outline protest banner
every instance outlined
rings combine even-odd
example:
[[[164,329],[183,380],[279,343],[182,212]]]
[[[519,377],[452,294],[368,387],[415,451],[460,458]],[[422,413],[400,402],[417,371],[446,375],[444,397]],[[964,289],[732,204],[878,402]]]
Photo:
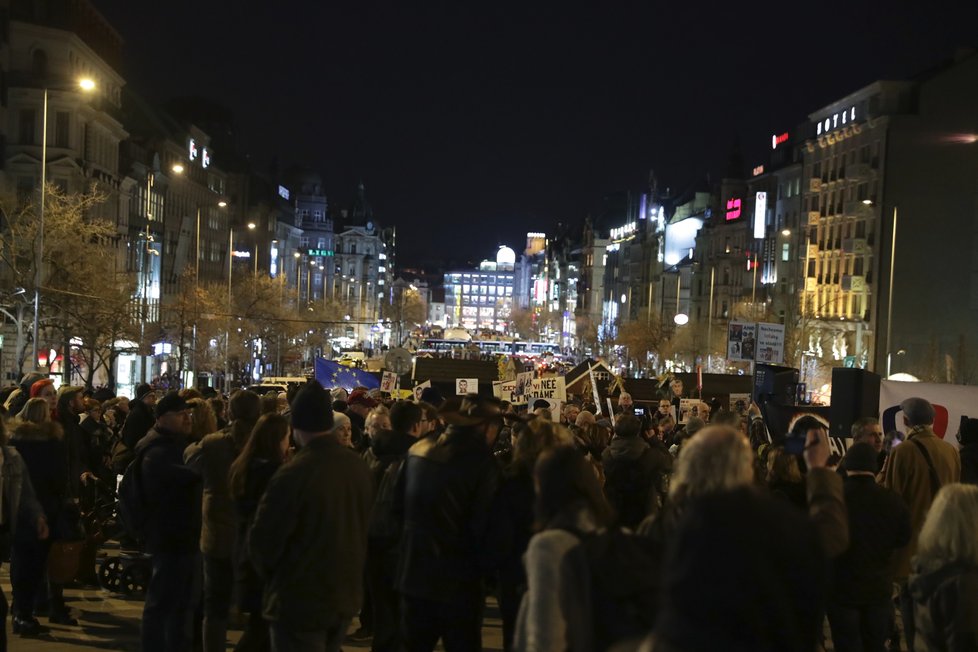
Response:
[[[731,321],[728,326],[727,358],[731,361],[754,361],[756,346],[756,324],[749,322]]]
[[[972,386],[912,382],[889,381],[885,380],[881,382],[879,411],[881,424],[884,432],[895,430],[905,433],[907,429],[903,422],[903,416],[899,406],[905,398],[916,397],[923,398],[931,402],[935,409],[935,417],[934,430],[935,434],[954,446],[959,447],[956,437],[962,416],[978,417],[978,387]]]
[[[514,396],[523,399],[525,403],[525,398],[529,396],[532,390],[534,371],[518,373],[516,379],[516,387],[514,391]]]
[[[398,378],[397,374],[392,371],[384,371],[382,375],[380,390],[382,392],[390,394],[394,392],[396,388]]]
[[[759,322],[757,326],[756,362],[772,364],[782,364],[784,360],[785,330],[784,325]]]
[[[546,377],[532,380],[530,395],[531,400],[540,398],[549,400],[566,401],[566,394],[565,379],[562,377]]]

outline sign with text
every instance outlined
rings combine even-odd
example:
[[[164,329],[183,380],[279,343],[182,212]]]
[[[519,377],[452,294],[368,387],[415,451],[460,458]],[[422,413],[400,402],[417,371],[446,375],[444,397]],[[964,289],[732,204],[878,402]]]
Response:
[[[514,405],[523,405],[527,403],[526,396],[520,397],[515,396],[515,392],[517,384],[515,380],[509,381],[495,381],[492,383],[494,396],[500,400],[507,401]]]
[[[549,401],[566,401],[566,394],[565,379],[562,377],[547,377],[532,380],[530,395],[531,399],[545,399]]]
[[[731,321],[728,326],[728,360],[738,362],[756,362],[768,364],[782,364],[784,359],[785,335],[784,326],[780,324]]]
[[[757,323],[757,332],[756,361],[771,364],[783,364],[784,359],[785,337],[785,328],[783,324],[761,323]]]

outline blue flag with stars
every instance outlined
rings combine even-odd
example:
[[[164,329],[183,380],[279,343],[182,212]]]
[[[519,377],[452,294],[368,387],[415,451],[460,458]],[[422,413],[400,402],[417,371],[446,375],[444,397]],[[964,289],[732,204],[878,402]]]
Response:
[[[318,357],[315,361],[314,366],[315,378],[327,389],[342,387],[349,391],[360,386],[372,389],[380,387],[380,380],[372,374],[363,370],[349,367],[342,365],[337,362]]]

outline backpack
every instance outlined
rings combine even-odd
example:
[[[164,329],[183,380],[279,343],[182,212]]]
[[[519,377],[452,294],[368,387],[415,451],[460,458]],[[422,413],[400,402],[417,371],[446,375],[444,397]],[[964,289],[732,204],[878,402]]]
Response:
[[[128,535],[139,542],[144,539],[145,529],[149,514],[148,506],[144,494],[142,486],[142,462],[146,453],[153,445],[152,443],[136,453],[126,467],[117,491],[118,501],[117,509],[119,520]]]
[[[584,556],[590,579],[590,598],[595,649],[603,651],[625,641],[641,639],[652,630],[658,611],[661,569],[660,562],[660,550],[653,539],[633,534],[619,528],[613,528],[590,534],[574,533],[582,539],[579,549]]]

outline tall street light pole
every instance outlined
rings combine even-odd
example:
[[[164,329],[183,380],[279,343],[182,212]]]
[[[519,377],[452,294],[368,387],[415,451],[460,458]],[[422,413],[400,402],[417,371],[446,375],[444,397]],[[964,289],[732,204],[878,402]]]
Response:
[[[49,90],[46,85],[43,89],[42,118],[41,181],[37,237],[35,251],[35,284],[34,309],[32,329],[32,350],[33,355],[32,368],[36,368],[38,361],[39,337],[39,319],[40,289],[42,282],[43,245],[44,237],[44,223],[46,187],[48,102]],[[93,92],[96,87],[94,81],[88,78],[78,80],[78,88],[84,92]],[[64,363],[68,365],[69,351],[64,351]]]
[[[232,226],[229,230],[228,270],[227,319],[225,349],[225,373],[224,377],[225,391],[229,391],[230,361],[229,351],[230,337],[230,330],[232,299],[232,276],[234,253],[234,249],[233,245],[234,239],[234,231]],[[247,225],[249,230],[254,230],[256,225],[252,222]]]
[[[886,344],[886,377],[889,378],[891,374],[892,349],[891,348],[893,304],[894,286],[894,279],[896,252],[897,224],[898,212],[894,205],[893,214],[892,235],[890,257],[889,284],[888,293],[887,321]]]

